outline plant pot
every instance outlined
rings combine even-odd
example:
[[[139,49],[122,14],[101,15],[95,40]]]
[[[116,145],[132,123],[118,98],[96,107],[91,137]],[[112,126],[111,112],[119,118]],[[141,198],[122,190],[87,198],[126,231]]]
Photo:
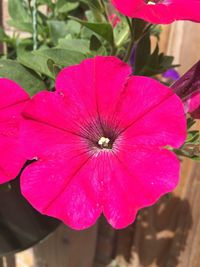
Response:
[[[55,219],[42,215],[32,208],[25,198],[21,195],[19,185],[19,179],[17,179],[7,184],[0,187],[0,256],[4,256],[6,254],[20,251],[28,248],[39,242],[56,229],[60,222]]]

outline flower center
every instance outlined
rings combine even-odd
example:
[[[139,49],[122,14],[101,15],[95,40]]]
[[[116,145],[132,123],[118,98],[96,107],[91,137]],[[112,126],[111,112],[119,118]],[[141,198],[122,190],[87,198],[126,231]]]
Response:
[[[98,142],[99,147],[103,149],[112,149],[112,144],[110,139],[106,137],[101,137]]]
[[[171,3],[171,0],[145,0],[145,1],[147,5],[151,5],[162,4],[167,5]]]
[[[88,121],[83,122],[80,126],[80,135],[86,143],[88,146],[89,151],[98,152],[100,152],[100,150],[105,151],[107,150],[107,152],[110,150],[116,151],[117,148],[119,143],[119,137],[121,130],[120,126],[117,120],[113,119],[111,120],[97,116],[97,118],[92,118],[87,122]]]
[[[147,4],[150,5],[155,5],[157,3],[152,1],[147,1]]]

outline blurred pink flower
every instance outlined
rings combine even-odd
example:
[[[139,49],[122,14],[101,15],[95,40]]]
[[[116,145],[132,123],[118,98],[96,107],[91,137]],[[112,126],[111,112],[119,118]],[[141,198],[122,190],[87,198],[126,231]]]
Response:
[[[198,91],[197,91],[193,93],[184,101],[185,111],[190,114],[193,118],[198,119],[200,119],[200,90]]]
[[[8,79],[4,78],[0,78],[0,149],[1,153],[0,158],[0,183],[3,183],[13,179],[18,175],[26,160],[22,153],[21,149],[21,145],[19,141],[19,131],[20,123],[22,119],[21,114],[22,109],[25,107],[29,98],[28,94],[16,83]]]
[[[182,99],[184,105],[185,113],[189,113],[192,117],[196,119],[200,119],[200,60],[195,64],[182,76],[171,86],[172,90]]]
[[[42,213],[61,219],[65,223],[75,229],[83,229],[93,225],[102,212],[114,228],[123,228],[130,224],[134,221],[138,209],[151,205],[162,195],[174,189],[178,182],[180,165],[179,161],[173,153],[165,148],[169,145],[178,148],[183,144],[186,136],[186,122],[182,102],[169,88],[152,79],[145,77],[131,76],[131,67],[115,57],[103,57],[99,56],[92,59],[84,60],[81,64],[65,68],[59,74],[56,81],[56,92],[43,91],[34,96],[23,113],[25,118],[21,133],[29,158],[38,157],[38,161],[30,165],[23,171],[21,179],[21,189],[23,194],[32,205]]]
[[[192,0],[188,1],[178,0],[150,0],[152,1],[144,0],[112,0],[113,5],[123,14],[130,17],[142,19],[151,23],[158,24],[167,24],[172,22],[176,20],[189,20],[199,22],[200,20],[200,0]]]
[[[109,20],[113,28],[114,28],[118,25],[116,24],[119,24],[121,21],[120,17],[119,17],[114,13],[109,16]]]

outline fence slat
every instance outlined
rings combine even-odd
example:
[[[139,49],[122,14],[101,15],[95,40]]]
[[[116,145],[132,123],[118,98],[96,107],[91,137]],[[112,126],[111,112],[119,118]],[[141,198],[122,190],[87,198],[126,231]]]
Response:
[[[15,256],[14,255],[11,255],[4,257],[5,258],[6,266],[7,267],[16,267]]]
[[[97,225],[89,229],[82,231],[74,231],[63,225],[55,232],[55,233],[44,242],[36,246],[34,249],[35,266],[38,267],[83,267],[92,267],[96,245]]]
[[[3,257],[1,257],[0,260],[0,267],[4,267],[3,261]]]

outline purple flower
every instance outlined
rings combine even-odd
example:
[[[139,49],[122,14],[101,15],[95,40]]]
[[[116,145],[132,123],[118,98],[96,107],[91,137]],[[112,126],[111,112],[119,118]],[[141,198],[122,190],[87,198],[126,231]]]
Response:
[[[167,79],[169,79],[175,81],[179,79],[180,77],[179,73],[175,70],[175,69],[172,68],[168,69],[168,70],[164,72],[162,76]]]

